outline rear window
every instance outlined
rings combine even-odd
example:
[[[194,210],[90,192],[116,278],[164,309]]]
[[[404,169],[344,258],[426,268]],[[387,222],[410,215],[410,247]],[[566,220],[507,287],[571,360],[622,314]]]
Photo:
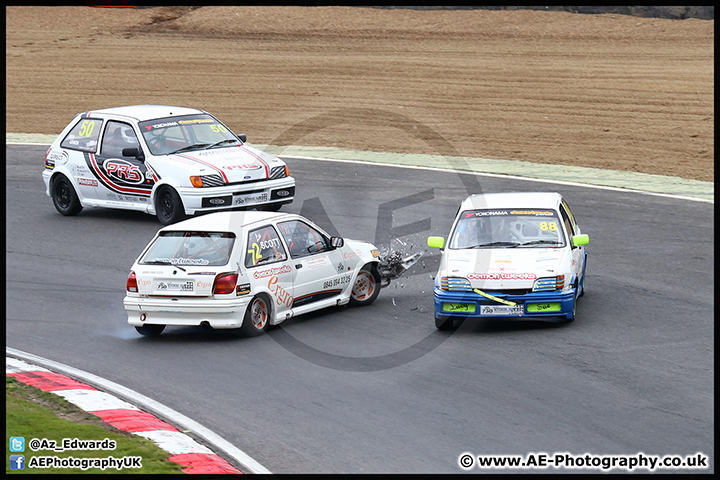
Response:
[[[155,264],[159,265],[196,266],[219,266],[226,265],[229,261],[236,236],[231,232],[222,232],[170,231],[161,233],[150,246],[140,260],[139,264],[150,265]]]

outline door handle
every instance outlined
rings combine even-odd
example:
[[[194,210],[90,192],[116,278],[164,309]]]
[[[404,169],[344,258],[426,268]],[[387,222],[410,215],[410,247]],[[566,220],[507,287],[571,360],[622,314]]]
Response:
[[[300,269],[302,268],[302,264],[296,264],[295,267],[296,269]]]

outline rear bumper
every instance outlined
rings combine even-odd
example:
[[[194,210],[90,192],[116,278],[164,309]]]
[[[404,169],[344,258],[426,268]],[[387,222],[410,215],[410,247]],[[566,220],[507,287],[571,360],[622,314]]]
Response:
[[[228,300],[200,298],[196,299],[186,299],[178,298],[174,300],[169,297],[134,297],[126,296],[122,301],[128,317],[128,324],[135,326],[150,324],[185,326],[199,326],[206,322],[211,327],[217,329],[226,329],[239,328],[242,324],[246,309],[250,301],[249,297]]]
[[[520,295],[510,295],[494,292],[485,292],[491,295],[506,301],[514,303],[521,307],[517,313],[506,314],[506,313],[497,314],[498,308],[506,305],[492,300],[473,292],[448,292],[435,287],[434,294],[435,316],[440,317],[469,318],[498,318],[551,321],[559,321],[572,318],[574,301],[576,292],[574,288],[569,290],[552,292],[537,292]],[[468,308],[462,305],[472,305]]]

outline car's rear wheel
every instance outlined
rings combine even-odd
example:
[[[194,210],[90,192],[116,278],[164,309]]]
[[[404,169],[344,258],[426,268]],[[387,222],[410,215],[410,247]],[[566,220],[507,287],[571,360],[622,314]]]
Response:
[[[161,224],[168,225],[178,222],[185,218],[185,213],[181,198],[173,188],[165,186],[160,188],[160,189],[157,193],[155,203],[156,211],[156,215]]]
[[[453,327],[454,321],[453,317],[435,315],[435,324],[437,329],[442,330],[449,330]]]
[[[75,215],[81,211],[83,207],[70,181],[63,175],[57,175],[52,183],[51,196],[54,205],[58,212],[65,216],[71,216]]]
[[[364,306],[373,303],[378,296],[380,291],[380,285],[381,279],[379,273],[372,265],[368,264],[361,269],[357,275],[351,291],[350,304],[354,306]]]
[[[240,329],[245,335],[252,336],[256,336],[265,332],[268,326],[271,312],[271,305],[265,295],[257,295],[250,303],[245,313],[244,319]]]
[[[151,324],[146,324],[148,325],[135,326],[137,332],[144,336],[153,337],[158,336],[162,333],[165,328],[165,325]]]

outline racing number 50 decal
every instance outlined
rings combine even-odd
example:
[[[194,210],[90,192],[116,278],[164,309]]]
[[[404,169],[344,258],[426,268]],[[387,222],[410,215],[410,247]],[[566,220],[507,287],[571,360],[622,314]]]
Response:
[[[95,122],[93,121],[85,120],[81,123],[81,127],[78,133],[79,137],[89,137],[91,136],[95,126]]]

